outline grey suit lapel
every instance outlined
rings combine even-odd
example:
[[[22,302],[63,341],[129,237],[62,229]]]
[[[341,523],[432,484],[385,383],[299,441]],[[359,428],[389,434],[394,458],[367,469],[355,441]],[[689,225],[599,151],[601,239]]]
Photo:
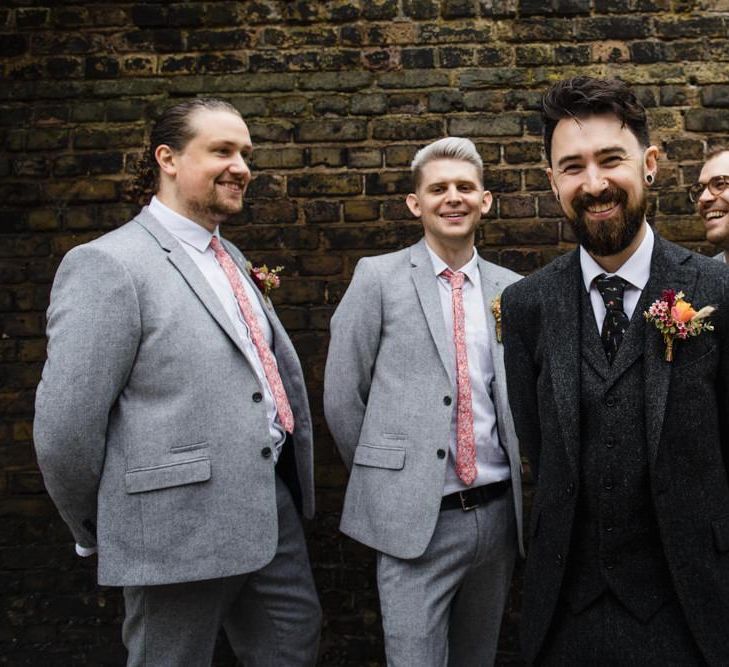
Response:
[[[147,230],[158,242],[162,248],[168,253],[167,258],[179,272],[207,310],[242,353],[245,353],[235,329],[218,298],[207,281],[188,254],[180,244],[161,224],[151,213],[144,209],[134,220]]]
[[[288,335],[282,336],[285,331],[272,306],[264,297],[260,289],[255,285],[246,265],[246,258],[236,246],[226,239],[222,239],[223,244],[233,260],[238,267],[244,279],[251,285],[260,305],[268,320],[273,332],[274,343],[273,348],[276,355],[277,343],[283,339],[288,340]]]
[[[493,300],[500,296],[505,286],[493,279],[488,267],[487,262],[479,256],[478,261],[482,293],[488,328],[488,336],[489,346],[493,361],[496,381],[505,386],[505,374],[503,356],[503,345],[498,342],[496,338],[496,320],[493,313],[492,304]]]
[[[662,336],[652,323],[645,323],[644,366],[645,383],[644,387],[647,436],[651,460],[655,460],[658,451],[673,363],[664,361],[665,345]],[[663,290],[668,289],[683,291],[689,301],[695,290],[698,274],[694,267],[686,265],[691,255],[689,251],[667,243],[656,234],[649,280],[644,291],[645,300],[640,299],[646,310],[654,300],[659,299]]]
[[[546,315],[542,320],[545,326],[546,345],[545,354],[549,360],[549,368],[557,411],[557,416],[563,435],[567,456],[574,474],[578,473],[579,439],[580,364],[581,354],[580,331],[581,327],[580,306],[582,283],[578,251],[574,251],[568,255],[556,261],[551,268],[553,276],[541,286],[542,309]]]
[[[246,259],[242,252],[232,243],[222,238],[223,244],[238,267],[245,280],[251,285],[272,329],[272,349],[285,390],[295,416],[297,432],[311,432],[311,427],[306,389],[303,379],[303,372],[293,344],[271,304],[267,302],[259,288],[254,283],[246,266]]]
[[[434,273],[434,269],[423,238],[422,240],[410,248],[410,255],[412,270],[412,278],[422,309],[442,363],[446,370],[453,386],[455,386],[455,361],[453,351],[449,348],[436,277]]]

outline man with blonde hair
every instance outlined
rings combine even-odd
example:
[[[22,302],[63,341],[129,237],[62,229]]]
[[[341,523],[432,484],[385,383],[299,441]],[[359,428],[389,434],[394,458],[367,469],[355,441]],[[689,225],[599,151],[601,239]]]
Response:
[[[481,158],[471,140],[456,137],[438,140],[419,151],[412,162],[414,192],[407,196],[407,206],[423,223],[424,239],[401,251],[361,260],[331,323],[331,341],[326,369],[324,404],[328,424],[350,474],[341,524],[342,532],[378,551],[377,576],[388,666],[493,665],[502,616],[521,532],[521,487],[518,448],[506,396],[498,298],[502,290],[520,276],[483,260],[474,249],[475,229],[492,204],[492,194],[484,189]]]

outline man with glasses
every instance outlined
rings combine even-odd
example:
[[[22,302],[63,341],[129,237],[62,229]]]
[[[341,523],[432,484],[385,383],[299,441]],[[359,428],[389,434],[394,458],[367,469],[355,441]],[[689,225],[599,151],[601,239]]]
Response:
[[[710,152],[700,173],[698,182],[689,187],[689,199],[696,204],[698,212],[704,222],[707,241],[723,250],[714,257],[718,260],[727,263],[729,256],[729,148],[720,148]]]

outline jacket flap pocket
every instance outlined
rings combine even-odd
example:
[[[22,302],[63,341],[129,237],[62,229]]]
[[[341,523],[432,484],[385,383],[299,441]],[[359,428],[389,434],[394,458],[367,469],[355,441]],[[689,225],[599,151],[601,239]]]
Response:
[[[712,521],[712,527],[715,545],[719,552],[724,552],[729,551],[729,515]]]
[[[125,478],[126,489],[129,494],[190,484],[209,480],[211,476],[211,466],[209,458],[195,459],[157,466],[126,471]]]
[[[365,466],[398,470],[404,468],[405,453],[405,449],[403,448],[372,446],[367,444],[359,444],[355,451],[354,460],[354,464]]]

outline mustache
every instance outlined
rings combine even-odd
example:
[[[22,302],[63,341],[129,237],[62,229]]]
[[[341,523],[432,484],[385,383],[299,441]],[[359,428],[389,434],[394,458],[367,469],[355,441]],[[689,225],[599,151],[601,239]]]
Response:
[[[572,203],[573,209],[578,213],[583,213],[589,208],[596,205],[616,202],[624,206],[627,202],[628,196],[624,190],[613,185],[611,185],[597,196],[594,196],[588,193],[584,193],[575,197]]]

